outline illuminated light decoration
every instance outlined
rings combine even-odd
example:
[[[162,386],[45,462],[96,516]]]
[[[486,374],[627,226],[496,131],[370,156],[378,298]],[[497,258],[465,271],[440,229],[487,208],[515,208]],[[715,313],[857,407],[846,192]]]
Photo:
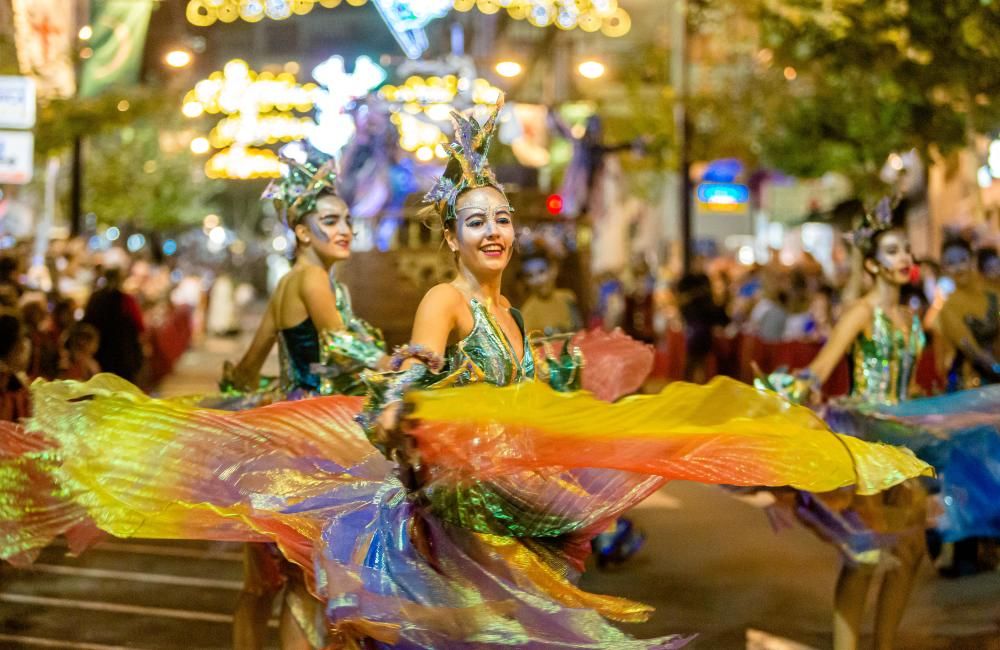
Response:
[[[600,78],[605,74],[606,68],[604,64],[594,60],[582,61],[578,66],[578,71],[580,75],[588,79],[593,80]]]
[[[456,11],[465,12],[475,9],[485,14],[493,14],[501,9],[505,9],[509,17],[515,20],[525,20],[537,27],[554,26],[563,30],[579,29],[589,32],[601,32],[607,36],[615,38],[623,36],[631,30],[631,18],[627,11],[619,6],[618,0],[452,0],[452,6]]]
[[[750,198],[749,188],[745,185],[736,183],[721,183],[703,182],[698,185],[696,192],[697,199],[702,206],[713,211],[743,211]]]
[[[995,139],[990,142],[988,149],[987,162],[987,167],[990,173],[993,178],[1000,178],[1000,139]]]
[[[296,117],[290,114],[283,113],[256,117],[249,131],[240,116],[228,117],[221,120],[211,131],[208,138],[211,147],[221,149],[239,142],[244,145],[258,145],[273,144],[308,138],[315,134],[316,123],[309,117]]]
[[[78,34],[78,38],[85,41],[90,39],[93,35],[93,28],[89,25],[85,25],[79,30]]]
[[[164,62],[169,66],[175,68],[183,68],[190,64],[193,58],[191,53],[189,51],[182,49],[177,49],[168,52],[164,58]]]
[[[433,158],[443,159],[448,157],[446,147],[450,141],[447,134],[451,132],[450,112],[458,109],[454,105],[460,94],[466,94],[472,101],[474,108],[482,108],[494,105],[502,91],[481,77],[474,80],[464,78],[460,79],[454,75],[426,77],[411,76],[401,85],[386,85],[379,89],[379,95],[390,104],[392,112],[391,119],[399,131],[401,148],[413,154],[422,151],[417,159],[427,162]],[[429,150],[432,158],[426,158]]]
[[[228,23],[240,19],[252,23],[258,22],[266,18],[273,20],[285,20],[294,15],[308,15],[317,5],[324,8],[333,8],[342,4],[340,0],[189,0],[186,9],[186,18],[190,24],[200,27],[209,27],[218,21]],[[357,7],[365,5],[368,0],[348,0],[347,4]]]
[[[549,214],[555,216],[560,215],[563,210],[564,202],[562,196],[554,194],[547,197],[546,202],[546,209]]]
[[[166,239],[163,243],[161,248],[164,255],[169,256],[175,255],[178,249],[177,242],[173,239]]]
[[[399,45],[409,59],[418,59],[425,52],[429,44],[424,28],[432,21],[445,16],[452,7],[452,0],[372,0],[375,6]]]
[[[354,100],[367,94],[383,83],[387,75],[386,71],[367,56],[357,57],[352,74],[346,72],[343,57],[333,56],[312,70],[312,77],[324,88],[316,93],[316,126],[308,140],[318,149],[330,155],[338,154],[355,134],[354,118],[345,112],[347,105]]]
[[[207,153],[211,149],[211,145],[208,139],[204,137],[196,137],[191,141],[190,148],[192,152],[197,155],[201,155]]]
[[[496,64],[495,69],[500,76],[507,78],[512,78],[522,74],[523,68],[521,64],[515,61],[501,61]]]
[[[282,164],[275,153],[269,150],[231,147],[218,152],[207,161],[205,169],[207,177],[215,179],[246,179],[275,178],[280,176]]]

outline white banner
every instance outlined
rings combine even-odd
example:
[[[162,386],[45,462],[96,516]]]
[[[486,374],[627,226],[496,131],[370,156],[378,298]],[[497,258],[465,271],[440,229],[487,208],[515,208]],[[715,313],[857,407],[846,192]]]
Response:
[[[34,80],[30,77],[18,76],[0,76],[0,128],[30,129],[34,126],[36,117],[36,101]]]
[[[33,159],[34,141],[32,132],[22,131],[0,131],[0,184],[25,184],[31,181],[33,173]]]
[[[75,93],[74,50],[77,38],[75,17],[76,11],[76,0],[13,0],[15,36],[15,44],[21,73],[34,77],[37,82],[37,92],[40,97],[69,97]]]

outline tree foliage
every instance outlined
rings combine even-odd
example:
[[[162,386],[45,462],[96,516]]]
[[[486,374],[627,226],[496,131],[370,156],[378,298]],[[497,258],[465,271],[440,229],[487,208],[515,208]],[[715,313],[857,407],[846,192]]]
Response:
[[[787,109],[766,122],[759,136],[765,158],[786,171],[803,176],[815,176],[830,169],[844,172],[855,178],[871,177],[892,152],[915,148],[925,155],[936,149],[943,153],[968,145],[972,133],[1000,128],[1000,0],[758,0],[755,9],[759,21],[761,42],[772,59],[770,76],[784,75],[786,68],[794,70],[794,80],[789,81]]]

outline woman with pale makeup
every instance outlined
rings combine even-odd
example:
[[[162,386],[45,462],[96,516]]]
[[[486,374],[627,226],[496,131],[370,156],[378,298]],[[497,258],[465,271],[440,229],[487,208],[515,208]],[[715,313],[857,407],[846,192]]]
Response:
[[[456,115],[458,136],[444,174],[428,195],[456,265],[456,279],[430,289],[417,309],[411,342],[392,355],[391,372],[362,373],[367,400],[342,394],[285,402],[234,413],[144,399],[100,376],[85,384],[38,385],[49,418],[33,423],[60,443],[30,478],[62,484],[67,476],[100,483],[102,490],[58,491],[56,504],[114,535],[274,542],[288,560],[301,568],[311,593],[324,602],[330,647],[399,648],[620,649],[679,648],[691,639],[681,634],[638,640],[611,623],[647,621],[652,609],[627,599],[588,593],[577,585],[594,536],[672,477],[714,484],[784,486],[823,491],[854,484],[867,495],[929,470],[906,452],[833,435],[808,410],[734,380],[720,379],[708,387],[677,383],[662,393],[609,404],[584,391],[556,392],[577,384],[580,361],[573,352],[537,363],[519,314],[501,293],[502,276],[514,253],[514,211],[486,160],[500,105],[485,124]],[[16,532],[16,558],[47,542],[65,523],[50,517],[30,528],[31,515],[4,509],[0,530]],[[0,486],[11,494],[44,497],[30,481],[0,472]],[[100,437],[102,454],[95,455],[77,438],[92,420],[88,438]],[[8,440],[20,443],[26,431],[0,426],[0,453]],[[156,463],[136,463],[134,436]],[[845,445],[864,463],[856,470],[842,452]],[[82,453],[59,458],[66,445]]]
[[[236,366],[225,365],[222,384],[225,389],[249,395],[243,401],[252,404],[324,394],[361,394],[364,388],[359,376],[364,368],[377,368],[386,360],[381,333],[353,314],[347,289],[334,278],[334,266],[350,258],[353,226],[347,203],[336,194],[333,161],[307,145],[297,145],[300,161],[286,158],[287,173],[269,186],[263,197],[274,201],[278,215],[295,236],[295,263],[278,284],[249,348]],[[234,649],[264,648],[274,600],[283,593],[279,633],[282,648],[318,648],[324,644],[321,603],[307,592],[301,569],[285,560],[272,544],[247,544],[245,554],[245,579],[234,616]],[[261,368],[275,343],[279,344],[281,377],[278,391],[258,391]]]

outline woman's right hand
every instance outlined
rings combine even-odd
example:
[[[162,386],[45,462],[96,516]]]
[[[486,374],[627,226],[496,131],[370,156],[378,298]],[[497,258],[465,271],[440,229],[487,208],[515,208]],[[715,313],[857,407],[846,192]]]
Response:
[[[256,389],[260,379],[253,373],[248,372],[240,365],[234,365],[228,360],[223,363],[222,377],[219,383],[221,390],[234,390],[242,392],[247,392]]]

